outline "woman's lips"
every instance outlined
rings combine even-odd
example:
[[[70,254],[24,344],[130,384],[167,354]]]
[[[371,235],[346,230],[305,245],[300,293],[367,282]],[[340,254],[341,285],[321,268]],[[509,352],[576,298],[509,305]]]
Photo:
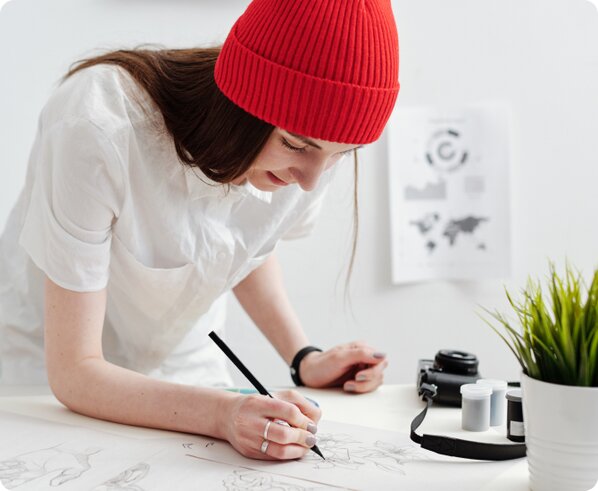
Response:
[[[272,183],[278,186],[284,186],[288,185],[288,183],[280,179],[270,171],[267,171],[267,174]]]

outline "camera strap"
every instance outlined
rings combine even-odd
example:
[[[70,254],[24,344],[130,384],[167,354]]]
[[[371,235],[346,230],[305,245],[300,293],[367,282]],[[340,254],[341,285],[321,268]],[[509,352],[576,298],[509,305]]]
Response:
[[[423,434],[422,437],[415,432],[425,418],[428,410],[432,405],[433,399],[436,394],[436,386],[425,383],[421,385],[420,392],[422,399],[426,404],[425,408],[414,419],[411,424],[411,431],[410,438],[416,443],[420,444],[422,448],[441,454],[470,459],[495,461],[506,460],[521,458],[526,456],[526,445],[522,443],[520,444],[496,444],[477,442],[444,436]]]

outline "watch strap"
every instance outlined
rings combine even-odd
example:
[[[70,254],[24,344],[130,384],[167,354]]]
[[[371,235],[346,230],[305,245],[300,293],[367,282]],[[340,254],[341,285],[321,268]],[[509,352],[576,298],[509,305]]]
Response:
[[[291,363],[290,368],[291,377],[296,386],[303,386],[304,384],[300,377],[299,368],[301,362],[306,355],[310,353],[315,351],[322,352],[322,349],[312,346],[306,346],[297,352],[293,359]]]

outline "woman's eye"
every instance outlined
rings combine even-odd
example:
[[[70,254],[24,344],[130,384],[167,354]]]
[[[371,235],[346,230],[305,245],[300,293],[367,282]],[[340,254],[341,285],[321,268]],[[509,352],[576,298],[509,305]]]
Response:
[[[304,152],[306,151],[306,147],[296,147],[290,144],[286,139],[282,138],[281,139],[281,143],[286,147],[292,151],[297,152]]]
[[[303,153],[307,151],[307,146],[305,147],[296,147],[290,144],[285,138],[281,138],[281,142],[283,146],[294,152],[296,152]],[[356,149],[350,149],[342,152],[338,152],[338,155],[343,156],[349,155],[353,153]]]

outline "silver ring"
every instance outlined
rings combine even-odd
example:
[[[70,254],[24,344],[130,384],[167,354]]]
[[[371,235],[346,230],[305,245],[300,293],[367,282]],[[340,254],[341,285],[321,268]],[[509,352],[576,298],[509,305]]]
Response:
[[[267,449],[269,444],[269,441],[268,440],[264,440],[261,445],[260,449],[261,453],[266,454]]]
[[[270,425],[272,422],[273,421],[269,419],[266,424],[263,434],[264,441],[268,439],[268,432]]]

